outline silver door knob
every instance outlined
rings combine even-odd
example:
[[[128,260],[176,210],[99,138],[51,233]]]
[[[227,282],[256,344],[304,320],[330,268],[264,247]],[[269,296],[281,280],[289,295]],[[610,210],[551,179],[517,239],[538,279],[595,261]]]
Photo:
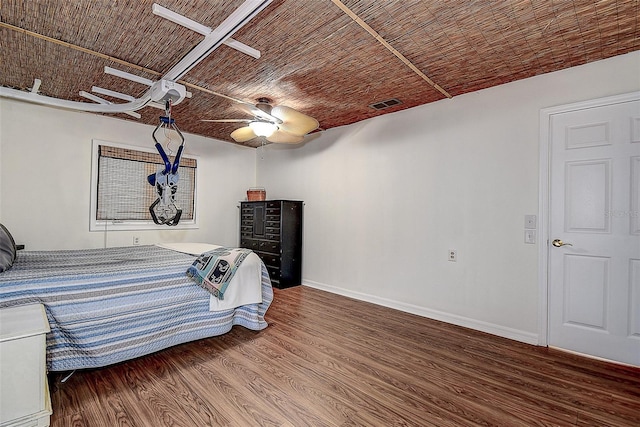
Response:
[[[563,242],[563,241],[559,239],[555,239],[552,241],[552,245],[556,247],[569,246],[573,246],[572,244]]]

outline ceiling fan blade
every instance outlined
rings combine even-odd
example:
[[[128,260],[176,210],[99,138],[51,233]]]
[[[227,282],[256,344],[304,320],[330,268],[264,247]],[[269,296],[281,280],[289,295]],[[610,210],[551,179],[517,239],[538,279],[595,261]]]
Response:
[[[317,120],[292,108],[284,106],[274,106],[270,114],[282,121],[282,123],[278,125],[280,129],[291,134],[302,136],[318,128],[319,124]]]
[[[282,121],[273,115],[266,112],[255,106],[251,108],[250,109],[252,114],[258,118],[260,118],[264,120],[278,124]]]
[[[296,144],[302,142],[305,138],[302,136],[289,133],[280,129],[275,131],[272,135],[266,138],[269,142],[278,143],[283,143]]]
[[[242,127],[234,131],[229,135],[237,142],[246,142],[258,136],[254,133],[254,132],[250,127],[246,126],[247,127]]]
[[[247,103],[243,103],[235,107],[239,110],[240,110],[248,115],[252,115],[252,116],[256,114],[254,110],[257,110],[257,106],[256,108],[255,105]]]
[[[202,119],[199,121],[206,122],[229,123],[233,123],[240,122],[248,123],[252,121],[251,119]]]

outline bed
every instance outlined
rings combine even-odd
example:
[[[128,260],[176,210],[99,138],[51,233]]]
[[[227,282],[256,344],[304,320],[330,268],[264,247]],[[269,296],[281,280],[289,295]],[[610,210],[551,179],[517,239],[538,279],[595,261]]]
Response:
[[[48,251],[15,251],[15,241],[13,255],[6,240],[0,243],[0,308],[37,303],[44,304],[51,330],[47,337],[47,364],[50,372],[102,367],[155,352],[181,343],[224,334],[236,324],[258,332],[267,326],[264,316],[273,298],[273,292],[266,268],[256,255],[248,256],[239,267],[221,301],[195,282],[185,273],[197,258],[195,251],[177,247],[149,245],[100,249]],[[10,234],[0,223],[0,234]],[[257,298],[254,292],[245,292],[249,288],[257,289]]]

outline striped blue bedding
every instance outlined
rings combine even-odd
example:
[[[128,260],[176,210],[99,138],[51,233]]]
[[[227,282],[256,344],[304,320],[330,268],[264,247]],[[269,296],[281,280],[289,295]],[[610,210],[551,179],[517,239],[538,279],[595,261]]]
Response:
[[[196,257],[156,246],[136,246],[101,249],[48,251],[19,251],[12,268],[0,274],[0,308],[33,303],[44,304],[51,330],[47,337],[47,362],[49,371],[58,371],[101,367],[148,354],[181,343],[227,333],[235,324],[254,330],[262,330],[268,325],[263,317],[273,298],[273,292],[266,268],[262,264],[262,303],[247,305],[223,311],[209,311],[210,294],[196,284],[185,273]]]

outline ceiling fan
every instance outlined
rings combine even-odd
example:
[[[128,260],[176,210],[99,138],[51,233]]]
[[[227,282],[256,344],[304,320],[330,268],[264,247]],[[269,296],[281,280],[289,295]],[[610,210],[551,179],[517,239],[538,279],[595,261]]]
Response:
[[[306,134],[318,128],[319,124],[317,120],[292,108],[284,106],[272,106],[269,98],[259,98],[256,105],[241,102],[248,113],[255,117],[251,119],[206,119],[200,120],[206,122],[231,123],[247,123],[247,125],[234,131],[229,135],[237,142],[245,142],[262,135],[267,141],[275,143],[288,143],[293,144],[302,142]]]

